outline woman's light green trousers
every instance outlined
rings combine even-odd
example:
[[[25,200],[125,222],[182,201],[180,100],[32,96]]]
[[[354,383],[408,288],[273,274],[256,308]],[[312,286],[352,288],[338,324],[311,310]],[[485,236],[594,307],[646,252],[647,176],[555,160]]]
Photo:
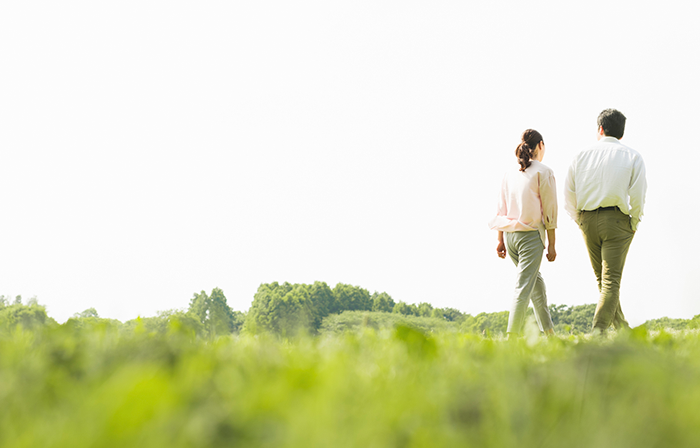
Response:
[[[543,255],[544,247],[539,231],[521,231],[519,232],[505,232],[506,245],[508,254],[517,267],[517,274],[514,297],[509,317],[507,332],[521,334],[523,329],[525,314],[530,300],[532,300],[536,320],[541,331],[546,331],[553,328],[553,325],[547,302],[545,283],[539,271]]]

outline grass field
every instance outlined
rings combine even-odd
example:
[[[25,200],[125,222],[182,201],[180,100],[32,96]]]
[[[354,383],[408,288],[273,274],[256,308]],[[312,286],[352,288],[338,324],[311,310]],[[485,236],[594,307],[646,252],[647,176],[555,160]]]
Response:
[[[534,335],[514,341],[450,332],[429,335],[407,326],[389,330],[372,330],[286,340],[273,337],[230,336],[206,342],[174,327],[167,335],[139,333],[126,335],[105,327],[77,330],[66,325],[29,332],[18,331],[0,337],[0,446],[7,447],[430,447],[700,447],[700,335],[695,329],[676,333],[636,331],[599,340],[571,336],[546,339]]]

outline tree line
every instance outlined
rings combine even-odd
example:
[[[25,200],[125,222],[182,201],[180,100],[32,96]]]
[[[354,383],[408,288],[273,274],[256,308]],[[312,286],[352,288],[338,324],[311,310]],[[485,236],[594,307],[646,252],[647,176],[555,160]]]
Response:
[[[222,289],[214,288],[209,295],[204,291],[193,294],[187,309],[175,309],[163,311],[152,317],[141,317],[124,322],[100,317],[93,307],[72,316],[64,325],[75,330],[97,326],[120,331],[141,331],[149,333],[163,333],[175,329],[198,337],[209,338],[243,332],[254,334],[271,333],[287,337],[301,333],[316,334],[366,326],[378,328],[393,325],[400,321],[414,325],[428,331],[450,330],[488,335],[505,334],[509,311],[470,315],[453,308],[437,308],[426,302],[411,304],[395,300],[385,292],[371,293],[362,287],[339,283],[332,288],[325,281],[311,284],[272,283],[260,284],[248,312],[234,311],[228,304]],[[33,329],[48,325],[58,325],[34,297],[24,302],[20,295],[13,298],[0,295],[0,331],[10,331],[19,326],[25,329]],[[581,334],[590,330],[596,304],[572,306],[551,304],[549,308],[556,332],[560,334]],[[700,314],[692,319],[672,319],[665,317],[644,322],[649,330],[700,328]],[[533,311],[529,308],[528,317],[533,318]]]
[[[450,321],[457,321],[467,316],[458,310],[451,308],[434,308],[430,303],[408,304],[401,301],[397,302],[385,292],[370,294],[368,290],[357,286],[339,283],[332,289],[324,282],[316,282],[312,284],[295,284],[274,282],[260,285],[245,319],[244,329],[251,333],[269,332],[285,335],[301,332],[317,333],[326,317],[349,311],[366,311],[401,314],[411,316],[430,317]]]
[[[103,327],[108,330],[129,332],[166,333],[174,328],[194,336],[208,338],[240,332],[245,319],[245,313],[233,310],[228,304],[223,291],[215,287],[209,295],[204,291],[194,294],[186,310],[173,309],[158,312],[154,317],[140,317],[122,323],[115,319],[101,318],[95,308],[89,308],[72,316],[64,325],[68,328],[79,331],[85,328]],[[9,332],[20,326],[29,330],[46,326],[59,325],[54,319],[48,316],[44,306],[38,304],[35,297],[23,303],[21,296],[17,296],[13,299],[0,295],[0,332]]]

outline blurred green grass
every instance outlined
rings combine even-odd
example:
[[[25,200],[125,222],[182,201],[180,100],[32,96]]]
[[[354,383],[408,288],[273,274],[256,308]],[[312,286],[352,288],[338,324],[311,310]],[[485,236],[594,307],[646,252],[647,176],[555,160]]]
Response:
[[[700,338],[697,330],[650,332],[643,328],[596,341],[582,335],[544,339],[535,335],[514,341],[453,332],[431,333],[409,326],[284,339],[279,337],[234,335],[205,341],[174,325],[167,334],[141,332],[125,333],[105,325],[79,329],[66,325],[24,331],[20,328],[0,336],[0,447],[431,447],[696,447],[700,445]]]

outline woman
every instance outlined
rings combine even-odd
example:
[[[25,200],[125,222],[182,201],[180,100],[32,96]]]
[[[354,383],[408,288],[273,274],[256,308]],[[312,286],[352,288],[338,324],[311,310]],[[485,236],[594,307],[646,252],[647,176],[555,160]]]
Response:
[[[522,333],[525,313],[531,299],[533,303],[536,319],[541,331],[548,335],[553,334],[553,325],[547,304],[545,283],[539,271],[545,246],[545,234],[548,241],[547,259],[551,262],[556,259],[555,240],[555,231],[557,220],[556,186],[553,171],[542,163],[545,153],[545,147],[541,134],[535,130],[529,129],[523,133],[521,142],[517,147],[515,153],[520,167],[517,172],[514,168],[508,171],[503,179],[497,216],[489,223],[490,227],[498,231],[497,255],[502,259],[508,253],[518,269],[514,299],[510,312],[507,330],[508,336]]]

